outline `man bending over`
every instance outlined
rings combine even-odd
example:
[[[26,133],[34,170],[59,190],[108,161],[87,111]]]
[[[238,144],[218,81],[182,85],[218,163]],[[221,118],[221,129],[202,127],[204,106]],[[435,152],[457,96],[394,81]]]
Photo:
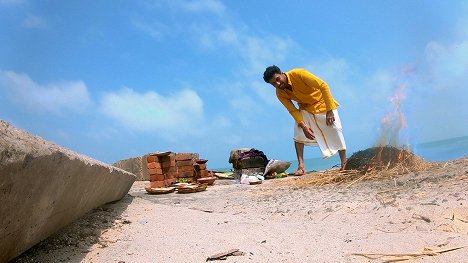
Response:
[[[286,108],[295,120],[294,131],[294,140],[298,164],[298,168],[294,175],[302,175],[306,173],[303,156],[304,150],[304,145],[318,145],[324,158],[332,156],[338,152],[341,160],[341,170],[345,170],[346,160],[346,147],[341,124],[337,109],[340,104],[334,99],[330,90],[326,82],[306,70],[301,68],[293,69],[287,72],[282,72],[277,66],[273,65],[266,68],[263,77],[264,81],[274,86],[276,90],[276,95],[279,100]],[[297,102],[298,108],[294,105],[293,101]]]

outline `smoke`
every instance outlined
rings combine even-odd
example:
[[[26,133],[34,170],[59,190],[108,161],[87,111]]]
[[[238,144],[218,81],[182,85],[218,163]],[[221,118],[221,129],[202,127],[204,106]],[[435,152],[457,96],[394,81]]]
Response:
[[[409,85],[406,80],[412,76],[416,72],[414,66],[409,65],[405,65],[394,79],[395,85],[394,83],[395,89],[394,93],[389,99],[391,106],[391,111],[389,112],[382,118],[381,123],[379,136],[376,144],[379,146],[400,146],[402,140],[406,140],[405,144],[409,145],[409,138],[404,136],[404,132],[408,127],[407,120],[403,111],[403,106],[407,96],[407,92]]]

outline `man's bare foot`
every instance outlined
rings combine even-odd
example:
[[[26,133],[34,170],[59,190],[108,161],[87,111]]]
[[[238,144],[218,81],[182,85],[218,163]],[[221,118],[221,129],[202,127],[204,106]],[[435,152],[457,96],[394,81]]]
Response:
[[[341,166],[340,171],[345,171],[346,169],[346,162],[342,163],[341,162]]]
[[[306,170],[303,168],[298,168],[294,174],[296,176],[301,176],[306,174]]]

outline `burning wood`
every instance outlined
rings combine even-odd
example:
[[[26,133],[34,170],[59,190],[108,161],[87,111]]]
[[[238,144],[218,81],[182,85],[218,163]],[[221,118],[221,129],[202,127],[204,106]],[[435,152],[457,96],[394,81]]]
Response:
[[[379,146],[356,152],[348,159],[346,168],[352,170],[356,170],[362,173],[367,173],[373,171],[379,171],[392,169],[395,167],[399,167],[405,172],[420,170],[420,166],[426,163],[423,158],[417,156],[413,153],[406,149],[392,146]]]

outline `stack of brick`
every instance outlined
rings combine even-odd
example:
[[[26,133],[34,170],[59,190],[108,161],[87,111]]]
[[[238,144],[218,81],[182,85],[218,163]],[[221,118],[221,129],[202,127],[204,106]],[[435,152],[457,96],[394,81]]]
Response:
[[[208,169],[207,171],[207,166],[206,162],[204,163],[197,163],[193,166],[195,166],[195,175],[197,179],[200,178],[209,177],[210,175]]]
[[[158,154],[151,154],[147,156],[147,166],[148,172],[150,179],[150,184],[151,188],[159,188],[168,186],[177,181],[176,155],[173,152],[172,153],[162,155]]]
[[[175,156],[175,164],[177,171],[177,178],[180,179],[185,179],[189,181],[190,182],[196,182],[194,167],[194,161],[198,158],[198,154],[190,153],[177,153]]]

